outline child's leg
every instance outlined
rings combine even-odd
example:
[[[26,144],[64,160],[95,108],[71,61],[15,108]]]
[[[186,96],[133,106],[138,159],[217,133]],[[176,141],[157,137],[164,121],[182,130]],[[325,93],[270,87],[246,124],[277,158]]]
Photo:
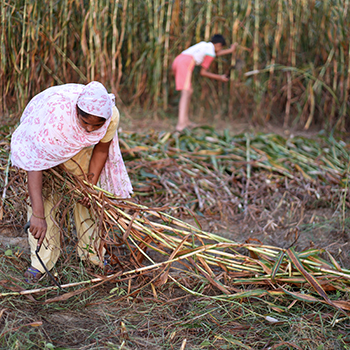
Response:
[[[178,120],[176,130],[181,131],[185,128],[190,125],[188,114],[191,96],[193,91],[191,83],[192,75],[193,70],[195,65],[195,62],[192,56],[180,54],[175,60],[172,67],[175,75],[176,90],[181,91],[181,95],[179,103]]]
[[[102,264],[98,256],[97,251],[100,245],[100,238],[96,237],[97,231],[95,230],[96,226],[93,220],[92,220],[88,209],[80,204],[76,204],[74,211],[74,218],[77,232],[78,240],[78,245],[77,249],[79,256],[82,260],[89,260],[95,265],[101,266]],[[103,257],[105,253],[104,247],[101,251],[101,256]]]
[[[176,130],[181,131],[190,125],[189,117],[188,115],[190,102],[192,93],[192,89],[188,90],[182,90],[179,105],[178,120],[176,128]]]
[[[44,199],[44,210],[46,218],[47,228],[47,232],[39,252],[39,255],[48,270],[51,270],[56,263],[59,257],[60,253],[60,234],[59,229],[51,219],[50,216],[51,211],[53,207],[56,202],[56,198],[50,197],[50,199]],[[30,232],[28,229],[28,237],[31,253],[31,266],[44,273],[45,271],[38,259],[35,253],[37,246],[37,241]],[[32,214],[32,209],[29,205],[28,208],[27,215],[29,220]],[[55,211],[51,214],[51,215],[55,215]]]

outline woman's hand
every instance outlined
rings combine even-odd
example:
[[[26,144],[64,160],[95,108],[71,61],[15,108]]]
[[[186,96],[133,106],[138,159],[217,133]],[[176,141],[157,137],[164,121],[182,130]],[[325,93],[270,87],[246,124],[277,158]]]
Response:
[[[47,230],[47,224],[45,219],[35,217],[33,214],[30,219],[30,229],[29,227],[30,232],[34,238],[38,240],[38,245],[39,247],[42,243],[45,237]]]
[[[86,196],[84,197],[80,200],[78,202],[82,205],[87,208],[91,208],[89,207],[91,206],[89,197]]]

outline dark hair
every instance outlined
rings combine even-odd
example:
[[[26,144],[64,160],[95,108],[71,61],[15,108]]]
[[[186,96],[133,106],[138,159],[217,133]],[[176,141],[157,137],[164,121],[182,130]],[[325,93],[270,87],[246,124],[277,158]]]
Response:
[[[83,117],[85,117],[89,116],[89,114],[79,108],[78,104],[76,107],[77,107],[77,110],[79,114]]]
[[[75,107],[77,107],[78,115],[79,113],[82,117],[95,116],[93,115],[92,115],[80,109],[78,105]],[[98,118],[102,120],[100,121],[106,121],[106,119],[102,117],[96,116],[94,117],[98,117]]]
[[[211,39],[210,41],[214,44],[219,43],[220,43],[224,46],[226,46],[226,42],[224,38],[221,34],[215,34]]]

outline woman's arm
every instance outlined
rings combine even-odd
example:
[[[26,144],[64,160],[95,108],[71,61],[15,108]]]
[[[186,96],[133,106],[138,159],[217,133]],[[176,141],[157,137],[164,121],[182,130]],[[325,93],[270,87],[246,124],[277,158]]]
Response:
[[[27,171],[28,185],[28,189],[31,202],[32,211],[32,215],[30,219],[30,231],[34,238],[38,239],[38,245],[41,245],[45,237],[47,229],[47,225],[45,217],[44,206],[42,194],[42,179],[43,175],[42,171]]]
[[[108,156],[109,148],[111,142],[112,141],[104,143],[100,142],[94,146],[94,147],[90,161],[89,168],[89,173],[93,173],[93,177],[89,181],[94,185],[96,185],[100,176],[102,170],[104,166]]]
[[[112,141],[104,143],[100,142],[94,146],[94,148],[91,156],[88,174],[92,174],[92,178],[89,179],[92,184],[96,185],[100,176],[101,172],[106,161],[108,156],[109,148],[111,142]],[[85,197],[79,201],[79,203],[88,208],[90,207],[90,201],[88,197]]]

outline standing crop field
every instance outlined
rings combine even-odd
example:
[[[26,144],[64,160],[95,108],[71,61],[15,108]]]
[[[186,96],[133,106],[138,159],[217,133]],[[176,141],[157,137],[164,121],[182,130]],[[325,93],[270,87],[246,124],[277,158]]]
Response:
[[[2,0],[0,7],[0,349],[159,350],[275,349],[340,350],[350,349],[350,146],[348,142],[350,74],[349,18],[350,0],[40,0]],[[115,94],[121,117],[118,131],[118,142],[133,188],[131,198],[120,198],[74,174],[59,165],[45,170],[43,187],[60,199],[50,214],[60,232],[61,253],[56,265],[37,282],[26,281],[24,273],[32,263],[28,237],[28,173],[11,165],[11,136],[19,117],[32,97],[51,86],[69,83],[85,84],[95,79]],[[190,111],[194,117],[207,117],[205,125],[195,125],[173,133],[173,117],[179,101],[171,68],[174,58],[187,47],[203,40],[208,41],[215,33],[222,33],[228,44],[238,43],[236,55],[216,58],[209,70],[230,76],[229,83],[224,83],[200,77],[198,66],[194,71],[194,94]],[[73,219],[74,206],[83,198],[89,198],[89,209],[106,252],[101,254],[100,267],[81,260],[78,254],[78,230]]]
[[[285,126],[298,125],[307,129],[312,125],[343,130],[347,127],[346,116],[349,111],[348,98],[350,84],[349,35],[348,17],[349,1],[331,0],[320,1],[310,0],[246,0],[207,0],[203,1],[185,0],[144,0],[140,1],[120,0],[58,0],[15,0],[1,2],[0,110],[2,114],[16,115],[35,94],[49,86],[71,82],[85,83],[92,80],[100,80],[128,106],[140,106],[147,109],[167,109],[176,103],[171,66],[173,58],[188,46],[202,40],[209,40],[214,33],[222,33],[230,44],[237,41],[240,45],[236,56],[218,60],[211,68],[223,74],[240,59],[244,64],[243,70],[232,70],[229,85],[200,79],[202,89],[197,89],[198,100],[206,111],[217,110],[230,118],[239,117],[264,122],[277,117]]]

